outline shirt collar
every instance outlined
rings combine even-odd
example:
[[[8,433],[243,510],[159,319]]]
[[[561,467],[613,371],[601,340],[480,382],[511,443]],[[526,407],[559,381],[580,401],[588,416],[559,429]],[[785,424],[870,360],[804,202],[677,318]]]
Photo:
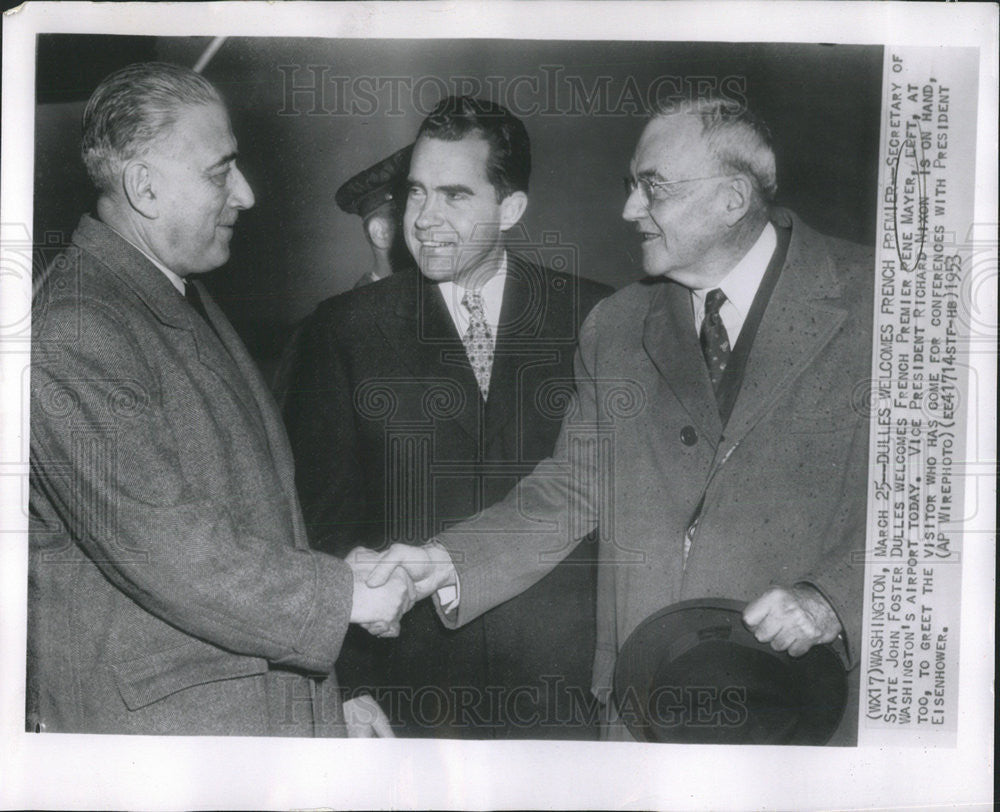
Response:
[[[508,258],[504,250],[498,271],[486,281],[480,288],[475,289],[482,297],[486,319],[492,328],[496,328],[499,321],[500,311],[508,268]],[[456,326],[468,323],[468,313],[462,305],[462,299],[467,289],[451,281],[439,282],[439,288],[448,308],[456,322]]]
[[[777,246],[777,234],[773,225],[768,222],[754,244],[719,284],[710,289],[721,289],[730,303],[738,310],[743,319],[748,314],[761,282]],[[696,308],[703,313],[705,298],[710,288],[691,289]]]
[[[133,242],[129,240],[123,235],[107,223],[103,223],[125,241],[142,253],[154,266],[164,274],[181,295],[185,294],[186,283],[184,279],[169,269],[164,265],[155,257]]]

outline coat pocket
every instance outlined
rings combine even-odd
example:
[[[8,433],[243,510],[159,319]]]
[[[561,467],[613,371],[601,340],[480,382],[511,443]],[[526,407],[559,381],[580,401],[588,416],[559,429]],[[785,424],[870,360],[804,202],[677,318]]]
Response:
[[[147,706],[184,689],[217,681],[264,674],[268,669],[267,661],[261,658],[234,654],[194,639],[189,643],[111,665],[117,687],[127,708],[133,711]]]

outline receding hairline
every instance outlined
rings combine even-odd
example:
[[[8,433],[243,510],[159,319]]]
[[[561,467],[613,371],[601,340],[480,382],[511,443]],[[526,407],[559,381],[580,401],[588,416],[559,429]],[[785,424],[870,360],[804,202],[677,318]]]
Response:
[[[225,128],[232,139],[233,148],[219,156],[215,163],[210,168],[235,160],[238,156],[236,137],[232,130],[232,124],[228,108],[221,98],[217,100],[202,101],[182,101],[175,105],[173,120],[164,126],[158,137],[152,140],[148,146],[154,147],[160,144],[172,141],[174,136],[186,132],[182,120],[187,116],[202,110],[219,112],[225,124]]]
[[[654,112],[643,135],[657,122],[679,120],[678,116],[688,115],[699,125],[693,131],[704,148],[706,156],[724,171],[733,170],[750,178],[757,196],[766,203],[773,200],[777,192],[776,159],[770,131],[766,123],[751,110],[724,99],[684,100],[668,109],[661,109]]]
[[[694,128],[690,129],[685,133],[682,129],[680,132],[663,129],[658,129],[677,122],[679,123],[689,119],[682,118],[681,111],[653,115],[649,120],[640,135],[639,146],[660,141],[664,139],[676,140],[677,138],[691,137],[703,146],[704,158],[718,162],[719,158],[710,147],[703,124],[697,115],[693,120]],[[643,170],[638,174],[648,174],[649,170]],[[677,152],[673,148],[671,152]]]
[[[117,176],[124,164],[155,149],[176,154],[179,150],[170,144],[178,119],[190,109],[217,108],[221,110],[231,131],[226,103],[219,89],[202,76],[182,66],[158,62],[146,62],[129,65],[105,77],[89,98],[83,114],[83,129],[80,153],[88,173],[100,193],[109,193],[118,187]]]

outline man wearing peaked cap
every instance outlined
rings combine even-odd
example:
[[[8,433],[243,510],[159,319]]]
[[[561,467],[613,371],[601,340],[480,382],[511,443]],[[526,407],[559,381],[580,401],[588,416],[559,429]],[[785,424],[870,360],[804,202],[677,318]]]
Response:
[[[373,264],[357,281],[353,287],[360,287],[388,276],[403,266],[410,265],[410,259],[399,236],[400,197],[405,188],[405,180],[413,145],[409,145],[356,174],[339,187],[335,195],[337,206],[346,213],[361,216],[366,239],[372,250]]]

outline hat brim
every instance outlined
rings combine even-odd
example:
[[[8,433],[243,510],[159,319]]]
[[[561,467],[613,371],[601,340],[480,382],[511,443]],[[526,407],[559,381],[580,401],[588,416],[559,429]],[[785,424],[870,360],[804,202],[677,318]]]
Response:
[[[821,745],[828,741],[841,722],[847,699],[847,675],[841,660],[829,645],[815,645],[803,657],[792,657],[758,641],[742,622],[743,603],[722,599],[698,599],[674,604],[650,616],[634,630],[620,651],[615,671],[614,692],[618,715],[638,741],[684,743]]]

